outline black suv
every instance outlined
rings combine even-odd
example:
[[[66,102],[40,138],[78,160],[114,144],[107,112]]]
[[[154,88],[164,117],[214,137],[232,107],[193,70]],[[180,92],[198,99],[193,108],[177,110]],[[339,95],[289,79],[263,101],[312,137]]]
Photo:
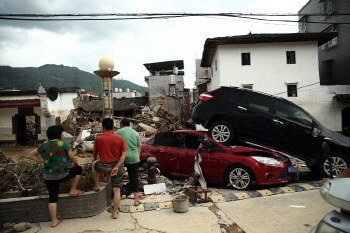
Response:
[[[221,87],[210,92],[201,94],[199,101],[194,108],[192,114],[192,118],[195,123],[200,124],[209,130],[209,136],[218,142],[228,146],[239,142],[243,142],[248,144],[274,150],[291,157],[305,161],[306,165],[313,171],[317,171],[324,177],[328,176],[329,172],[329,164],[322,152],[322,142],[326,141],[330,146],[334,175],[338,174],[350,166],[350,138],[337,133],[330,130],[321,125],[316,119],[303,109],[291,102],[285,99],[267,94],[237,87]]]

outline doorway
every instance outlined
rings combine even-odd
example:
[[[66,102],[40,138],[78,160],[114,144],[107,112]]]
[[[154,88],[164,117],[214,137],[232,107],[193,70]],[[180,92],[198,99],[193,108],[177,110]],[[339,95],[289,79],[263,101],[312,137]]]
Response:
[[[342,109],[342,134],[346,136],[350,136],[350,107],[349,107]]]

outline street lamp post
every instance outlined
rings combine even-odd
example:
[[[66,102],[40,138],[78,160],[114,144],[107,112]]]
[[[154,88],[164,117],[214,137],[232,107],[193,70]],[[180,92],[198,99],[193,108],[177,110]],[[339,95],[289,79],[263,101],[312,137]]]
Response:
[[[94,71],[94,73],[102,78],[102,87],[103,109],[103,119],[105,118],[109,118],[113,119],[113,97],[112,93],[113,91],[112,82],[112,78],[117,75],[119,74],[119,72],[113,70],[114,66],[114,61],[109,57],[102,57],[99,62],[99,66],[100,70]]]

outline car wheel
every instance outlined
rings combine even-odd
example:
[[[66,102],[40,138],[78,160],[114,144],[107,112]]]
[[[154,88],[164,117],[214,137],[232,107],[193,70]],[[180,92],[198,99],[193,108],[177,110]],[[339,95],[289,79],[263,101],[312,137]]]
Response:
[[[340,173],[348,168],[350,164],[350,159],[342,154],[337,152],[331,152],[331,158],[333,174],[334,177],[338,175]],[[329,163],[328,158],[327,160],[325,156],[322,156],[318,164],[318,170],[320,174],[323,177],[327,177],[328,179],[330,172]]]
[[[225,121],[216,121],[218,122],[214,122],[209,128],[209,133],[210,137],[214,139],[216,141],[224,145],[228,146],[233,142],[234,136],[235,133],[231,124]]]
[[[227,171],[225,175],[225,181],[226,185],[229,185],[229,188],[233,189],[242,190],[248,189],[252,187],[255,180],[255,178],[251,170],[248,168],[242,165],[232,165]]]

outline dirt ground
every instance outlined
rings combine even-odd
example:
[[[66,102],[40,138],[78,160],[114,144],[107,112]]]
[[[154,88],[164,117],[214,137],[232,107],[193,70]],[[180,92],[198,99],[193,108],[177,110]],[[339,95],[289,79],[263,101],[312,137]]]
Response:
[[[5,146],[0,148],[5,154],[7,156],[13,159],[18,162],[24,160],[32,159],[30,157],[30,152],[36,148],[37,147],[29,146]],[[74,150],[73,153],[78,162],[82,164],[84,163],[91,162],[92,160],[92,153],[81,151]]]

